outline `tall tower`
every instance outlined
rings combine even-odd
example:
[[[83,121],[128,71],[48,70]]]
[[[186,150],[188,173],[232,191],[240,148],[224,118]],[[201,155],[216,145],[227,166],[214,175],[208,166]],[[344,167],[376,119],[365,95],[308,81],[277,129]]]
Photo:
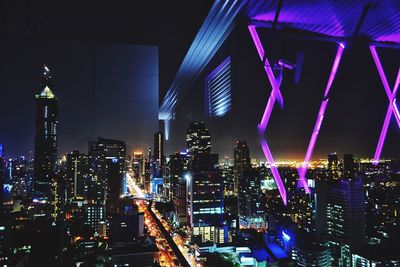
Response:
[[[154,134],[154,153],[153,157],[155,166],[154,169],[155,173],[153,174],[157,177],[159,177],[163,176],[164,158],[164,147],[163,149],[164,144],[163,135],[161,132],[158,132]]]
[[[106,203],[106,208],[107,212],[112,212],[116,211],[117,203],[123,191],[123,183],[126,172],[126,144],[122,141],[110,139],[106,139],[99,137],[97,141],[89,142],[89,149],[88,153],[89,157],[89,174],[96,183],[96,199],[98,204]]]
[[[187,131],[186,136],[187,147],[191,155],[206,154],[210,154],[211,152],[211,137],[209,132],[207,128],[206,127],[204,122],[193,122],[195,123],[191,123]]]
[[[214,170],[216,165],[218,162],[218,154],[211,154],[211,137],[209,132],[204,122],[195,122],[190,124],[188,129],[186,133],[186,140],[188,152],[191,159],[191,167],[190,167],[192,171],[209,171]]]
[[[327,217],[327,238],[332,252],[333,266],[350,266],[350,254],[353,250],[361,247],[366,242],[365,215],[365,193],[361,179],[345,179],[338,181],[332,185],[328,194]]]
[[[329,154],[328,155],[328,177],[331,181],[332,179],[337,180],[339,177],[338,168],[338,164],[339,160],[338,159],[338,155],[335,153],[331,153]]]
[[[344,154],[343,161],[343,172],[344,178],[350,179],[354,178],[355,174],[355,164],[353,154]]]
[[[250,160],[249,149],[245,140],[238,140],[234,149],[234,191],[236,196],[238,194],[239,180],[238,180],[241,174],[245,171],[250,170],[251,166]]]
[[[52,77],[49,69],[45,64],[44,69],[42,84],[43,91],[35,96],[36,108],[36,127],[34,151],[34,189],[36,193],[42,194],[49,199],[51,198],[51,185],[52,181],[55,177],[55,168],[58,150],[58,108],[57,99],[51,90],[52,84]]]

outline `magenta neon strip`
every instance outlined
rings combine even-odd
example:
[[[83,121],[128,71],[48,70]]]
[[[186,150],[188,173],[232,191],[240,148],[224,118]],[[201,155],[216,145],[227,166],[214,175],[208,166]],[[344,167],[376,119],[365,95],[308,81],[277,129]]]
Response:
[[[329,91],[332,85],[333,81],[336,76],[337,70],[339,66],[342,56],[345,46],[343,43],[339,43],[338,49],[335,58],[334,63],[332,67],[332,68],[327,85],[325,90],[324,97],[327,97],[329,93]]]
[[[389,100],[389,103],[383,126],[381,131],[376,150],[374,156],[374,163],[376,164],[379,162],[386,137],[388,128],[392,114],[393,114],[400,130],[400,114],[396,105],[396,96],[398,89],[400,81],[400,67],[399,69],[393,90],[390,89],[387,79],[385,74],[380,60],[375,47],[370,45],[370,50],[373,58],[376,65],[386,93]]]
[[[328,97],[329,92],[336,75],[342,56],[345,47],[344,43],[339,43],[337,52],[335,58],[324,94],[324,98],[320,106],[317,118],[309,144],[304,161],[301,167],[298,168],[299,180],[297,186],[298,188],[302,186],[307,194],[311,192],[307,184],[306,177],[307,170],[309,166],[309,163],[311,159],[319,132],[323,121],[324,116],[327,106],[329,100]]]
[[[266,158],[270,165],[271,172],[274,178],[283,201],[284,205],[287,205],[287,201],[286,190],[283,183],[278,170],[276,166],[275,165],[273,157],[266,140],[265,139],[263,135],[265,133],[262,131],[259,132],[260,136],[260,143],[264,154]]]
[[[264,68],[271,84],[272,90],[266,106],[261,120],[258,126],[258,132],[261,146],[266,159],[270,165],[271,172],[277,185],[278,189],[283,201],[284,205],[287,205],[287,201],[286,190],[283,183],[278,170],[276,166],[271,152],[264,135],[271,114],[277,97],[281,99],[281,108],[283,103],[283,99],[281,93],[279,89],[280,84],[276,80],[273,73],[268,60],[265,56],[265,53],[258,35],[254,26],[248,26],[249,30],[261,60],[263,61],[265,58],[265,63]]]
[[[257,32],[255,26],[251,25],[247,27],[249,30],[256,47],[257,51],[262,62],[264,62],[264,68],[268,78],[273,90],[275,96],[281,108],[283,107],[283,98],[279,89],[279,87],[275,78],[270,64],[265,54],[265,52],[260,40]]]

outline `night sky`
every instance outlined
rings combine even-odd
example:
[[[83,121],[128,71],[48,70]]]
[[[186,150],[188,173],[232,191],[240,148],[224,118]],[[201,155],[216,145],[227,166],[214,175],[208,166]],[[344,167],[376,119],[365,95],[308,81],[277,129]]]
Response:
[[[87,141],[92,135],[90,126],[91,119],[85,105],[85,101],[79,98],[83,88],[92,88],[91,70],[93,65],[90,47],[93,41],[115,43],[106,54],[110,56],[122,54],[128,47],[122,43],[134,45],[150,45],[159,47],[159,69],[160,101],[168,88],[190,44],[208,11],[213,1],[156,1],[134,2],[106,8],[101,0],[95,6],[87,4],[76,10],[72,4],[58,9],[48,1],[42,2],[42,6],[29,7],[25,14],[16,6],[6,6],[10,14],[0,31],[8,40],[0,43],[0,75],[1,123],[0,138],[9,156],[27,155],[33,147],[34,125],[34,95],[39,89],[42,63],[48,63],[54,71],[55,94],[59,97],[60,109],[60,152],[65,153],[76,147],[84,149]],[[357,156],[373,156],[387,108],[388,101],[368,48],[360,46],[352,46],[346,50],[336,79],[331,90],[331,98],[315,150],[315,157],[323,156],[330,152],[353,153]],[[283,58],[293,59],[297,51],[305,52],[305,60],[300,84],[294,85],[292,73],[285,74],[281,89],[286,103],[283,112],[276,106],[272,114],[267,134],[267,139],[276,158],[303,158],[312,131],[335,52],[335,46],[331,44],[283,39],[266,48]],[[241,83],[238,97],[243,99],[243,112],[238,116],[232,116],[233,123],[243,125],[240,131],[228,133],[234,138],[246,138],[250,146],[252,157],[263,158],[254,134],[256,125],[262,113],[270,91],[268,83],[249,35],[239,28],[234,38],[240,39],[242,64]],[[178,108],[177,120],[174,124],[175,132],[170,142],[166,143],[166,154],[184,149],[184,131],[191,120],[201,120],[204,113],[203,100],[195,102],[197,96],[201,96],[203,87],[200,78],[185,97],[183,102]],[[378,49],[390,85],[393,86],[400,60],[400,51],[391,49]],[[392,117],[383,151],[383,157],[398,157],[400,149],[400,133]],[[142,140],[152,140],[153,132],[141,122],[135,128],[146,128],[149,133],[128,129],[127,143],[131,149],[142,149],[148,145]],[[118,108],[121,114],[132,114],[132,107],[127,104],[96,111],[96,118],[107,118],[111,123],[125,125],[125,120],[136,121],[134,116],[115,121],[108,115],[113,108]],[[97,83],[97,88],[116,87],[111,89],[116,92],[114,101],[125,101],[126,95],[118,89],[124,87],[123,82],[115,82],[107,77]],[[215,152],[231,156],[234,143],[214,137]],[[121,72],[124,67],[130,67],[124,56],[117,62],[122,62],[120,66],[109,67],[107,72]],[[99,128],[96,133],[107,138],[115,133],[105,125],[103,129]],[[152,68],[142,56],[132,55],[132,59],[143,63],[143,69]],[[223,136],[217,126],[210,126],[211,135]],[[264,43],[271,43],[267,38],[263,38]],[[69,90],[61,94],[56,90]],[[143,98],[139,105],[145,105]],[[152,120],[152,127],[158,123]],[[66,85],[63,89],[56,86]]]

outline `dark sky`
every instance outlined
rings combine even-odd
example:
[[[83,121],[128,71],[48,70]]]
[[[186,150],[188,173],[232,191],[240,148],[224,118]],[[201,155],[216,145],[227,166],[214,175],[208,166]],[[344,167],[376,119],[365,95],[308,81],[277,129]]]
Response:
[[[59,47],[68,45],[69,40],[88,42],[122,43],[159,46],[159,69],[160,101],[171,82],[184,56],[212,3],[204,0],[188,1],[122,1],[117,4],[104,1],[67,1],[61,6],[48,0],[42,0],[33,5],[28,0],[17,3],[9,2],[0,7],[0,35],[8,40],[0,44],[2,55],[16,55],[0,62],[0,70],[4,70],[0,87],[1,115],[6,117],[1,125],[0,143],[4,143],[9,155],[14,156],[27,153],[33,147],[34,119],[32,112],[33,94],[40,83],[40,57],[31,56],[44,49],[36,46],[44,42],[48,44],[56,40]],[[329,152],[354,153],[359,156],[372,156],[375,148],[386,111],[388,100],[367,47],[350,47],[344,54],[342,64],[332,89],[330,102],[315,151],[315,156],[322,156]],[[303,158],[307,147],[335,51],[334,45],[305,41],[281,40],[270,47],[278,56],[290,59],[300,50],[305,52],[305,61],[300,85],[293,85],[290,73],[283,83],[282,90],[285,100],[285,108],[282,112],[276,107],[272,115],[267,137],[276,158]],[[249,81],[248,86],[243,82],[235,96],[243,99],[242,115],[231,118],[235,124],[244,125],[240,131],[229,133],[234,138],[248,138],[253,157],[263,157],[254,134],[254,125],[258,122],[270,90],[251,40],[247,33],[239,30],[235,38],[239,38],[243,64],[242,80]],[[202,95],[202,84],[200,79],[193,87],[178,111],[183,119],[175,122],[179,131],[166,146],[167,154],[184,148],[184,132],[190,120],[201,119],[203,104],[201,100],[193,104],[189,96]],[[400,54],[398,50],[383,49],[379,51],[391,87],[399,66]],[[398,157],[400,148],[400,133],[392,118],[382,156]],[[66,78],[71,85],[87,79],[59,72],[66,70],[64,62],[56,62],[55,84],[66,82],[56,80]],[[218,153],[231,155],[233,144],[214,137],[213,142]],[[62,132],[62,152],[73,149],[78,141],[70,138],[68,132]],[[91,68],[91,62],[85,62],[85,55],[81,55],[79,69]],[[20,113],[25,113],[27,120],[22,122],[16,119]],[[211,134],[217,136],[218,127],[210,126]],[[77,102],[65,103],[61,106],[80,106]],[[8,90],[4,83],[13,88],[19,87],[27,90]],[[134,131],[127,142],[132,143],[136,136]],[[83,125],[88,120],[74,116]],[[144,144],[129,144],[133,149]],[[21,68],[15,67],[17,61]],[[66,120],[60,124],[71,123]],[[66,53],[62,49],[57,53]],[[82,141],[88,137],[82,135]],[[265,44],[270,40],[264,39]]]

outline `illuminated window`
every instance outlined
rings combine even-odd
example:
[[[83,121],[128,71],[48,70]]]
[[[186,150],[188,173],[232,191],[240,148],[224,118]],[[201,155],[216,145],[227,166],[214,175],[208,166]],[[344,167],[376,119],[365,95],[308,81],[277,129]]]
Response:
[[[231,59],[232,58],[228,57],[219,65],[207,76],[205,81],[206,95],[206,108],[208,111],[209,117],[220,117],[224,115],[231,110]]]

